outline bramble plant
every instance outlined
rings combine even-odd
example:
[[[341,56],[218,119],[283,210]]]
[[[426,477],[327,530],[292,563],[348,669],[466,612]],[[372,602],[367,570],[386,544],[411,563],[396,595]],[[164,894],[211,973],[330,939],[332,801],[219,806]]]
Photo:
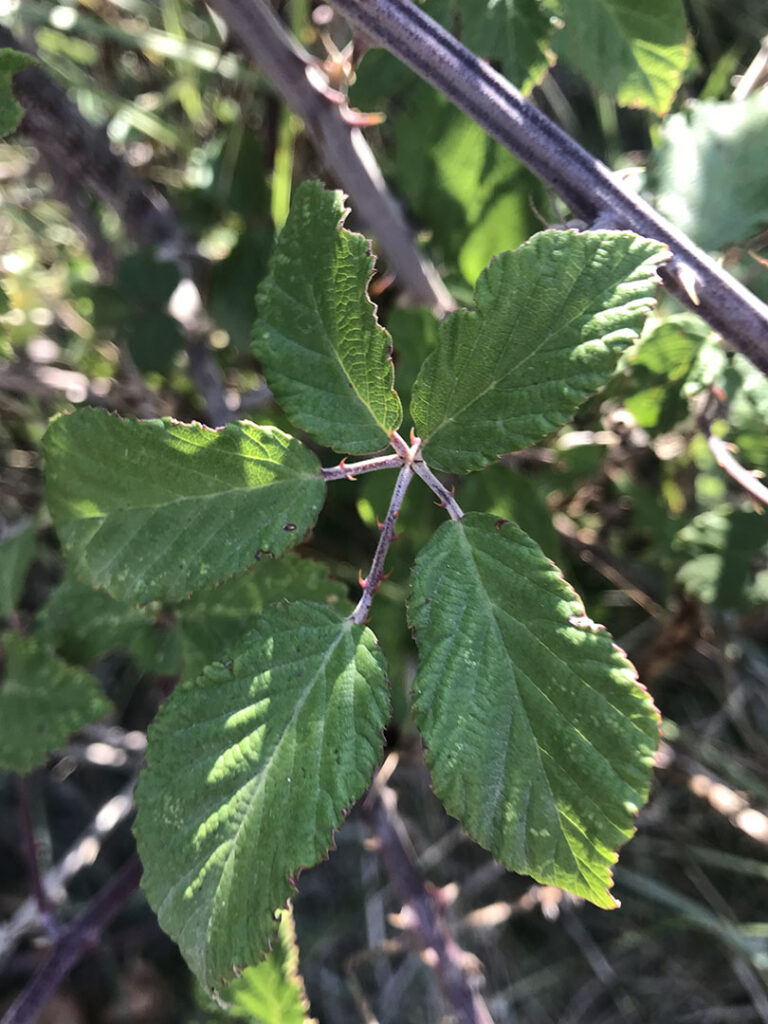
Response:
[[[233,423],[218,431],[172,421],[125,421],[93,408],[55,418],[44,437],[48,504],[74,575],[132,604],[175,602],[257,564],[249,576],[257,592],[266,559],[278,559],[316,524],[328,482],[379,471],[398,471],[362,596],[348,615],[342,601],[310,600],[296,579],[307,563],[269,561],[271,602],[249,628],[220,646],[217,659],[183,681],[160,711],[148,737],[147,764],[137,790],[136,839],[144,868],[143,887],[162,924],[210,989],[266,955],[274,931],[274,913],[289,897],[301,869],[317,863],[352,803],[364,793],[381,758],[382,736],[389,716],[387,665],[366,622],[409,483],[416,477],[433,490],[449,517],[420,552],[411,572],[408,618],[420,650],[412,711],[426,746],[435,792],[471,835],[509,868],[612,907],[611,868],[647,796],[660,719],[631,664],[591,620],[555,566],[517,524],[476,512],[465,515],[434,470],[463,473],[487,466],[503,453],[536,443],[567,420],[609,378],[653,305],[664,246],[624,232],[542,231],[516,251],[500,254],[478,278],[475,310],[453,312],[413,384],[409,443],[400,434],[401,401],[394,389],[389,339],[366,292],[374,261],[367,240],[342,228],[345,211],[339,194],[307,182],[298,191],[260,289],[253,345],[272,391],[292,421],[315,442],[345,454],[338,466],[322,469],[311,449],[276,428]]]
[[[450,890],[427,883],[422,871],[464,884],[479,852],[464,842],[457,869],[431,871],[426,827],[415,864],[388,780],[402,756],[396,787],[410,801],[427,775],[434,792],[409,818],[434,805],[438,846],[462,832],[504,866],[541,884],[514,882],[503,913],[556,902],[568,937],[598,917],[630,962],[663,908],[721,943],[757,1013],[766,974],[758,924],[713,910],[657,880],[656,868],[678,843],[678,821],[657,801],[618,878],[624,893],[642,893],[648,921],[574,914],[561,889],[604,909],[615,907],[613,869],[648,797],[653,765],[680,767],[683,783],[662,772],[663,795],[716,783],[731,799],[721,817],[754,841],[768,838],[760,773],[763,709],[749,709],[744,678],[766,679],[760,626],[733,616],[757,611],[768,593],[765,466],[768,405],[768,309],[763,303],[765,225],[768,44],[731,95],[729,78],[760,34],[757,15],[705,65],[707,14],[677,0],[484,0],[334,0],[333,7],[302,0],[118,5],[24,5],[0,18],[0,46],[35,35],[36,56],[0,48],[0,136],[21,128],[1,171],[13,251],[2,255],[0,362],[0,482],[0,772],[15,773],[10,797],[33,894],[0,929],[0,962],[35,928],[46,930],[53,949],[1,1023],[31,1024],[70,968],[140,883],[150,906],[204,990],[195,1017],[305,1024],[310,1008],[299,972],[291,898],[300,890],[297,929],[333,950],[324,964],[311,946],[304,968],[317,1015],[342,1020],[321,974],[332,960],[339,987],[373,1021],[353,966],[386,950],[384,907],[366,872],[380,861],[402,913],[393,927],[411,933],[459,1024],[489,1024],[491,1017],[449,923]],[[91,818],[85,845],[125,822],[130,854],[71,923],[55,913],[82,841],[48,871],[36,849],[41,788],[90,758],[110,771],[125,763],[123,790]],[[354,856],[366,905],[365,940],[349,942],[305,910],[346,867]],[[685,643],[722,672],[723,707],[696,694],[682,712],[664,689],[658,679]],[[762,865],[699,840],[698,824],[672,864],[713,907],[724,902],[700,864],[752,878]],[[515,978],[483,955],[498,1016],[526,1015],[553,963],[547,951]],[[657,1014],[656,976],[669,951],[658,942],[640,983],[599,980],[623,1021]],[[525,97],[538,84],[546,107],[622,171],[650,148],[637,189],[600,162]],[[317,874],[299,877],[326,857],[353,806],[372,837],[377,863],[357,840]],[[579,1019],[596,1010],[591,978],[529,1019]],[[401,976],[398,1000],[376,975],[385,1020],[427,1018]],[[661,717],[631,662],[587,608],[628,647],[664,713],[666,741],[659,757]],[[591,568],[564,562],[587,605],[560,573],[566,545]],[[18,187],[34,147],[45,173]],[[473,909],[456,921],[473,929],[497,917]],[[712,741],[733,725],[738,758]],[[681,1020],[696,1012],[687,991],[675,997]],[[707,633],[708,604],[731,616]],[[4,495],[7,462],[24,497]],[[688,309],[656,303],[660,285]],[[547,73],[561,60],[577,85]],[[424,230],[417,243],[398,203]],[[69,213],[42,198],[52,186]],[[57,750],[57,767],[33,774]],[[686,973],[674,962],[668,990]],[[376,246],[386,271],[374,277]]]

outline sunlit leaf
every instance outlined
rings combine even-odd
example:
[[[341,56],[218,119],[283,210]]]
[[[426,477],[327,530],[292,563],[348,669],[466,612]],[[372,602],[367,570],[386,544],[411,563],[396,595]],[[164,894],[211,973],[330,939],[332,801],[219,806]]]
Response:
[[[155,599],[180,600],[193,590],[236,574],[264,555],[278,556],[301,540],[316,519],[325,494],[317,458],[293,438],[277,429],[233,422],[217,432],[196,424],[181,424],[171,420],[127,421],[98,410],[85,408],[53,420],[43,440],[48,506],[75,575],[121,599],[139,603]]]
[[[568,420],[583,401],[605,383],[622,352],[636,340],[645,316],[655,303],[656,269],[667,254],[662,245],[627,233],[599,232],[545,231],[514,251],[500,254],[481,275],[476,285],[476,312],[459,311],[442,322],[438,346],[425,362],[414,386],[411,410],[427,461],[437,469],[460,472],[481,468],[502,454],[533,444]]]
[[[417,559],[413,572],[409,615],[419,650],[419,667],[414,684],[414,716],[428,748],[427,757],[436,793],[472,836],[511,869],[578,894],[605,908],[615,904],[608,890],[617,849],[633,834],[635,814],[647,798],[653,757],[659,738],[657,713],[626,657],[613,645],[607,632],[587,619],[579,599],[538,547],[516,525],[474,512],[441,527]]]
[[[188,964],[205,986],[217,988],[231,979],[235,970],[260,961],[276,930],[273,914],[292,893],[291,879],[325,855],[346,810],[369,783],[380,755],[388,705],[385,664],[370,629],[355,625],[327,606],[301,602],[268,607],[255,628],[242,637],[229,664],[210,665],[195,681],[178,686],[150,729],[146,769],[138,785],[136,833],[144,870],[143,886],[163,928],[177,941]]]
[[[672,116],[664,123],[655,172],[658,209],[699,244],[707,249],[721,249],[732,243],[743,242],[768,225],[768,91],[762,89],[743,101],[690,101],[682,111]]]
[[[305,182],[295,193],[289,216],[279,237],[270,262],[271,273],[259,288],[257,299],[259,316],[254,329],[254,351],[262,363],[270,387],[292,421],[321,443],[344,453],[367,453],[386,446],[390,432],[399,426],[403,412],[394,389],[389,334],[377,324],[375,308],[366,294],[374,263],[368,240],[341,227],[347,214],[340,193],[325,191],[318,182]]]
[[[553,39],[553,48],[558,55],[580,71],[598,88],[615,99],[622,106],[647,108],[662,116],[668,111],[681,84],[690,59],[685,12],[682,0],[647,0],[643,4],[632,0],[559,0],[559,6],[566,25]]]

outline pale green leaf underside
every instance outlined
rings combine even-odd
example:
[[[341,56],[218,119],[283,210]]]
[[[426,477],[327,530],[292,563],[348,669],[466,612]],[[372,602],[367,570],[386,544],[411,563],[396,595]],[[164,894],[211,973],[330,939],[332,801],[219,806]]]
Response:
[[[634,815],[647,798],[653,755],[659,739],[658,716],[629,663],[605,631],[585,621],[583,606],[556,568],[517,526],[477,512],[442,526],[416,560],[408,615],[419,647],[419,668],[414,684],[414,715],[426,743],[435,792],[471,835],[509,868],[568,890],[605,908],[615,905],[608,891],[617,848],[632,835]]]
[[[682,0],[646,0],[640,4],[635,0],[558,0],[566,26],[554,36],[553,46],[558,55],[580,71],[598,88],[612,97],[622,106],[647,108],[662,116],[668,111],[681,84],[690,58],[686,19]]]
[[[196,424],[181,424],[171,420],[127,421],[98,410],[86,408],[54,420],[43,438],[48,505],[72,569],[78,577],[109,592],[113,597],[138,603],[156,599],[174,601],[207,584],[218,582],[246,568],[265,553],[276,557],[300,541],[316,519],[325,497],[318,459],[296,440],[276,429],[240,422],[215,431]]]
[[[656,153],[655,184],[658,209],[684,231],[698,244],[709,249],[722,249],[731,244],[742,242],[764,229],[768,221],[768,90],[761,89],[742,101],[689,101],[684,110],[672,115],[663,125],[660,145]]]
[[[241,977],[232,983],[226,994],[232,1005],[230,1016],[257,1024],[317,1024],[309,1015],[309,1007],[302,979],[299,973],[299,952],[294,929],[292,910],[290,906],[278,914],[280,919],[276,939],[268,956],[258,965],[246,968]]]
[[[400,401],[394,390],[389,334],[377,324],[376,311],[366,292],[373,265],[369,241],[340,227],[347,214],[340,192],[326,192],[318,182],[306,182],[297,189],[288,219],[280,235],[270,263],[270,275],[259,287],[257,302],[259,316],[254,328],[254,349],[275,396],[293,422],[320,443],[341,452],[361,454],[385,447],[390,432],[399,426],[402,416]]]
[[[206,987],[218,987],[232,979],[234,968],[259,962],[274,934],[273,910],[285,904],[292,891],[289,879],[324,856],[347,808],[367,787],[379,758],[388,709],[386,669],[372,632],[353,624],[326,606],[302,602],[270,607],[236,647],[232,665],[210,665],[198,679],[176,689],[150,729],[147,762],[138,787],[136,835],[144,869],[143,886],[163,928],[176,940],[188,964]]]
[[[30,520],[15,527],[13,533],[0,540],[0,616],[8,615],[14,610],[21,595],[29,567],[34,556],[35,544],[35,523]]]
[[[35,638],[8,632],[1,638],[5,656],[5,676],[0,685],[0,767],[15,772],[27,772],[44,763],[48,755],[66,744],[70,736],[84,725],[100,718],[109,711],[109,703],[101,691],[95,678],[83,670],[69,666]]]
[[[668,254],[664,246],[628,233],[604,232],[545,231],[514,251],[499,254],[479,277],[475,292],[477,311],[452,313],[441,325],[438,346],[425,361],[414,386],[411,410],[429,465],[447,471],[466,472],[483,467],[502,454],[534,444],[567,421],[582,402],[604,384],[622,352],[637,339],[646,315],[655,303],[656,269]]]

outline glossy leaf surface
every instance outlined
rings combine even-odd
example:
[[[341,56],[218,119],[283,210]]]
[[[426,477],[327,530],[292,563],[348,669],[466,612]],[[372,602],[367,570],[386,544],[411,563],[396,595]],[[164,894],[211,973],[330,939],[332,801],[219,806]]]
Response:
[[[481,468],[502,454],[531,445],[567,421],[583,401],[607,381],[621,353],[638,338],[645,316],[655,303],[656,269],[667,253],[663,246],[627,233],[601,232],[545,231],[514,251],[500,254],[479,277],[475,293],[477,311],[459,311],[442,322],[438,346],[425,362],[414,386],[411,410],[429,464],[440,470],[462,472]]]
[[[340,193],[325,191],[318,182],[306,182],[297,189],[286,224],[279,237],[270,262],[270,275],[259,288],[257,299],[259,316],[254,329],[254,352],[261,361],[270,387],[292,421],[322,444],[348,454],[377,451],[388,443],[388,434],[400,424],[402,413],[399,399],[394,391],[389,334],[377,324],[376,311],[366,292],[374,265],[368,240],[341,227],[347,213]]]
[[[259,962],[274,934],[273,913],[293,892],[289,879],[324,856],[346,810],[368,785],[379,758],[388,709],[386,669],[372,632],[351,623],[326,606],[302,602],[270,607],[237,645],[231,664],[212,664],[195,680],[176,689],[150,729],[146,768],[138,786],[136,835],[145,872],[142,884],[163,928],[178,942],[183,955],[204,985],[215,988],[231,980],[235,968]]]
[[[120,419],[95,409],[83,409],[53,420],[43,440],[49,508],[73,570],[78,577],[108,591],[114,597],[139,603],[157,599],[177,601],[192,591],[236,574],[265,554],[277,556],[300,541],[317,518],[325,493],[317,458],[296,440],[275,428],[233,422],[217,432],[196,424],[183,424],[168,420],[137,421]]]
[[[414,714],[428,749],[428,761],[437,795],[470,834],[508,867],[582,896],[605,908],[615,905],[609,891],[617,848],[632,836],[634,815],[647,798],[653,756],[659,738],[657,713],[626,658],[612,643],[608,633],[587,619],[579,599],[538,547],[516,525],[477,512],[443,525],[418,557],[413,572],[409,615],[421,656],[414,686]]]

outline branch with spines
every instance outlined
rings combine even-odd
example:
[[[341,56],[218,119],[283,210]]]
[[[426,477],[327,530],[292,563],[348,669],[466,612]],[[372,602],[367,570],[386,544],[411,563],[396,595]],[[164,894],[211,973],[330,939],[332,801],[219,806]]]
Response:
[[[632,231],[667,244],[673,257],[660,272],[664,287],[704,320],[764,372],[768,374],[768,307],[638,196],[625,189],[614,174],[522,96],[514,86],[486,62],[477,57],[410,0],[333,0],[333,5],[376,44],[381,45],[447,97],[558,193],[577,217],[587,224]]]

